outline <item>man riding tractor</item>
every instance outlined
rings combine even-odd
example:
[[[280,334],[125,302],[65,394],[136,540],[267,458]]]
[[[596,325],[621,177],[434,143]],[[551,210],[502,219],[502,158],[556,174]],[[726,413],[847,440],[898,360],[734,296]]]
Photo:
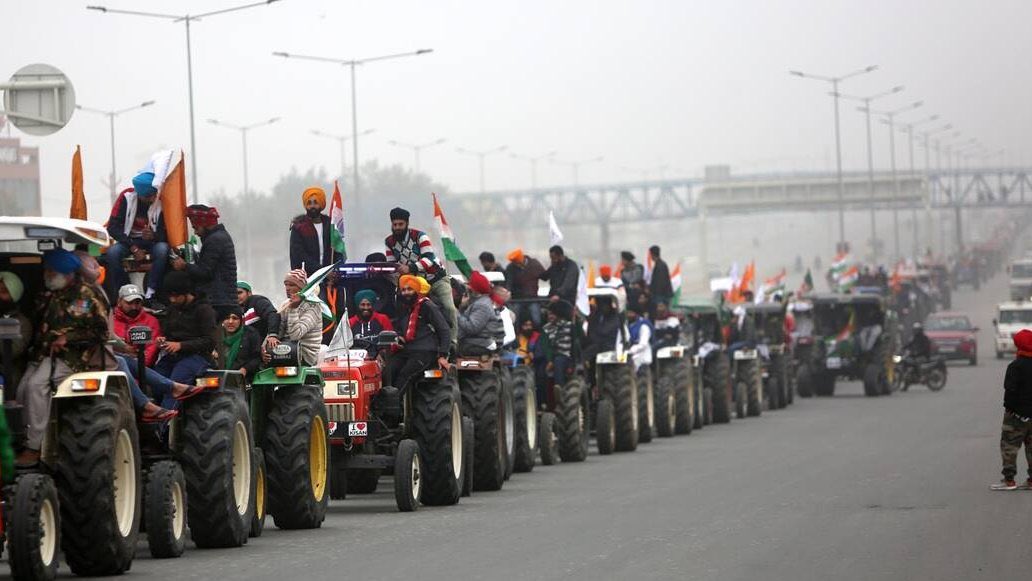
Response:
[[[817,396],[830,396],[834,394],[836,377],[843,377],[863,380],[865,396],[889,395],[892,391],[898,320],[893,310],[887,309],[883,298],[877,295],[821,294],[812,296],[817,333],[811,362],[813,391]],[[804,392],[801,378],[799,391]]]
[[[762,411],[762,385],[761,368],[757,346],[757,333],[755,320],[743,304],[734,308],[730,331],[729,348],[731,356],[731,377],[736,414],[739,419],[760,415]]]
[[[655,352],[654,375],[656,380],[655,409],[656,430],[659,437],[668,437],[677,434],[690,434],[693,428],[696,403],[695,391],[692,380],[690,359],[686,343],[683,339],[684,329],[680,318],[673,313],[665,302],[658,302],[656,308],[656,317],[654,325],[654,348]]]
[[[653,353],[652,339],[653,329],[651,322],[647,319],[641,311],[641,307],[629,306],[626,312],[630,344],[629,351],[635,367],[636,381],[639,399],[639,442],[648,443],[652,441],[655,421],[655,387],[652,373]]]
[[[756,342],[761,370],[763,389],[763,398],[768,402],[768,409],[780,409],[786,407],[789,401],[791,389],[787,359],[785,322],[786,304],[779,302],[769,302],[746,306],[746,310],[754,319],[756,331]]]
[[[594,298],[595,308],[588,318],[585,351],[585,359],[592,367],[589,377],[593,378],[598,395],[594,413],[597,443],[601,454],[608,454],[614,451],[634,451],[637,447],[640,435],[640,400],[634,364],[628,352],[630,336],[624,315],[617,310],[618,296],[615,289],[607,288],[588,289],[589,297]]]
[[[727,337],[724,332],[725,322],[729,315],[723,304],[710,297],[682,297],[677,309],[684,314],[687,327],[686,331],[692,365],[692,384],[696,395],[695,406],[694,428],[701,428],[708,423],[728,423],[731,418],[732,400],[730,378],[730,363],[727,351]]]

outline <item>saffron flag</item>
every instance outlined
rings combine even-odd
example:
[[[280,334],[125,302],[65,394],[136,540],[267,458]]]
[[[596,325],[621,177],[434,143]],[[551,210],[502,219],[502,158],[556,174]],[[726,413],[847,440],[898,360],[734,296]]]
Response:
[[[87,207],[83,185],[83,171],[80,146],[77,145],[74,155],[73,153],[71,175],[71,203],[69,217],[74,219],[87,220]]]
[[[452,231],[444,216],[436,195],[436,193],[432,193],[434,209],[434,220],[441,241],[445,259],[454,263],[462,274],[468,279],[471,275],[473,270],[465,255],[457,245]]]
[[[160,199],[168,243],[170,247],[177,248],[187,244],[189,239],[187,226],[186,209],[187,204],[185,170],[185,155],[183,155],[166,178],[160,190]]]
[[[753,282],[755,281],[755,262],[751,261],[744,271],[739,286],[742,292],[752,289]]]
[[[330,220],[333,227],[330,233],[331,244],[333,251],[341,255],[341,260],[346,260],[347,256],[345,240],[345,225],[341,194],[339,189],[339,185],[335,180],[334,187],[334,191],[330,208]]]

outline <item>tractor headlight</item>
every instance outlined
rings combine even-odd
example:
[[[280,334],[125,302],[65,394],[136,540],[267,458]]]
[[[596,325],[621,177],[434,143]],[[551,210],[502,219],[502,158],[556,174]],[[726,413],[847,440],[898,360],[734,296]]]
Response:
[[[296,377],[298,374],[298,368],[293,366],[287,367],[275,367],[275,373],[276,377]]]
[[[89,379],[74,379],[71,383],[71,388],[73,392],[95,392],[99,390],[101,382],[100,379],[91,378]]]

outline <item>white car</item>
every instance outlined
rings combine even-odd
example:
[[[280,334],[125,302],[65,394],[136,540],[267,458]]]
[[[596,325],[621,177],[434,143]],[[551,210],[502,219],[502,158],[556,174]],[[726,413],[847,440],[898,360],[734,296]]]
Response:
[[[1023,329],[1032,328],[1032,302],[1022,301],[1011,301],[998,304],[997,315],[993,322],[996,331],[995,342],[995,350],[997,358],[1003,358],[1005,354],[1012,354],[1017,351],[1012,339],[1014,334]]]
[[[1032,300],[1032,259],[1028,258],[1013,261],[1008,270],[1010,277],[1010,299],[1013,301],[1028,301]]]

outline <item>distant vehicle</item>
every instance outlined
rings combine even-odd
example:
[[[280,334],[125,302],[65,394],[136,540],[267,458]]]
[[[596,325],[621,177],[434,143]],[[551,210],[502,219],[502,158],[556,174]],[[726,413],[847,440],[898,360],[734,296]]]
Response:
[[[1028,301],[1032,300],[1032,259],[1028,258],[1013,261],[1009,268],[1010,278],[1010,299],[1013,301]]]
[[[978,350],[977,345],[977,333],[980,329],[973,324],[967,314],[956,312],[938,312],[930,315],[925,322],[924,329],[931,342],[934,351],[947,360],[966,360],[972,365],[977,365]]]
[[[993,324],[996,330],[995,347],[996,357],[1001,360],[1005,354],[1013,354],[1017,350],[1012,341],[1013,334],[1025,328],[1032,327],[1032,302],[1011,301],[998,304],[997,317],[993,319]]]

